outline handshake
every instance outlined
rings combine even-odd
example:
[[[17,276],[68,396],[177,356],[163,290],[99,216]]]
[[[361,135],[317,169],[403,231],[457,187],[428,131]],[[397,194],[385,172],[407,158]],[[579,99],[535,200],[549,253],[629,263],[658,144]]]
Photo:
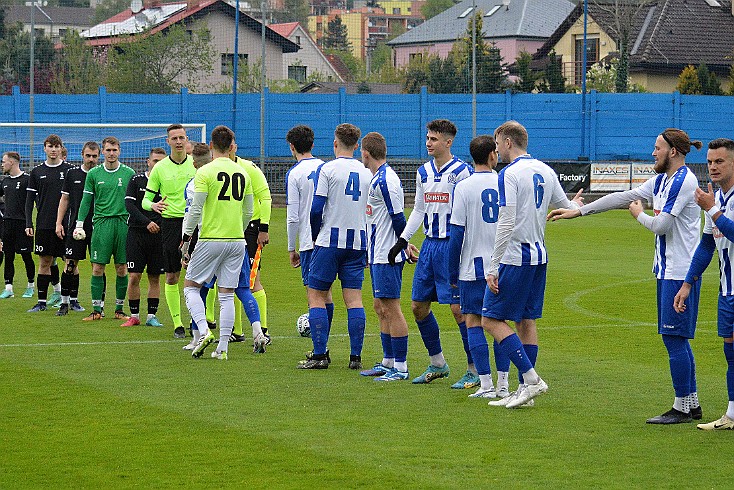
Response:
[[[417,262],[419,255],[418,249],[413,245],[408,243],[408,241],[401,237],[391,249],[388,254],[388,261],[391,266],[395,266],[395,260],[401,252],[406,251],[406,263],[413,264]]]

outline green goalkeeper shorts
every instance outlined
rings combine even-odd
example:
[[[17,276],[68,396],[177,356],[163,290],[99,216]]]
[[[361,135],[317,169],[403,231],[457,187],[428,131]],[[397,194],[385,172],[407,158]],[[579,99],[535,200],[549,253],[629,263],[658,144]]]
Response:
[[[114,264],[126,264],[126,258],[127,223],[125,217],[106,217],[95,219],[93,223],[93,229],[91,241],[90,261],[93,263],[104,264],[108,264],[114,255]]]

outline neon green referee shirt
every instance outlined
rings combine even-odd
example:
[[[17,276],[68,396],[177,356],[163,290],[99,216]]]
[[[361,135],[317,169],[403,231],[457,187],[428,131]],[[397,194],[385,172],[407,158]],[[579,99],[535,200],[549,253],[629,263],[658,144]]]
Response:
[[[180,163],[176,163],[168,156],[156,164],[151,171],[142,205],[143,209],[148,211],[152,210],[152,206],[156,193],[160,193],[162,199],[166,197],[167,209],[161,214],[163,218],[183,218],[186,206],[185,197],[185,189],[187,184],[194,176],[196,172],[191,155],[187,155],[186,159]]]

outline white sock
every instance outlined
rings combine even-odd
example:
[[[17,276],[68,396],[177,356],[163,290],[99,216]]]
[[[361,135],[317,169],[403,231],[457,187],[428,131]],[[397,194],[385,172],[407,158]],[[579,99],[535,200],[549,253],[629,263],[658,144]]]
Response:
[[[217,351],[222,352],[227,352],[228,348],[229,338],[233,330],[235,313],[234,300],[234,293],[224,293],[220,291],[218,295],[220,303],[220,336]],[[258,324],[258,329],[261,329]]]
[[[531,368],[531,369],[524,373],[523,374],[523,378],[524,384],[536,384],[539,382],[540,378],[537,374],[534,368]]]
[[[151,313],[148,313],[147,315],[147,319],[149,320],[155,317],[155,315]]]
[[[193,341],[194,344],[198,343],[199,337],[200,339],[200,334],[198,330],[199,329],[192,329]]]
[[[54,293],[60,293],[61,291],[61,286],[60,282],[54,285],[53,284],[53,289]]]
[[[192,287],[185,287],[184,290],[185,303],[193,321],[194,321],[198,328],[200,335],[206,335],[208,331],[208,325],[206,321],[205,306],[200,294],[200,288]]]
[[[688,395],[690,406],[690,408],[698,408],[700,405],[698,399],[697,392],[694,392]]]
[[[262,334],[261,322],[258,321],[251,323],[252,329],[253,341],[257,336]]]
[[[395,362],[394,364],[394,368],[401,372],[408,372],[407,361],[404,362]]]
[[[687,397],[675,397],[673,408],[681,412],[685,413],[689,413],[690,409],[686,406],[686,401]]]
[[[500,388],[505,387],[509,389],[509,372],[507,371],[498,371],[498,375],[497,384],[498,388]]]
[[[431,356],[430,357],[430,362],[433,366],[441,368],[445,366],[446,362],[444,356],[442,352],[439,353]]]
[[[726,413],[727,417],[733,420],[734,420],[734,401],[729,401],[728,404],[727,412]]]
[[[5,287],[6,290],[12,292],[13,292],[13,285],[11,284],[6,284]]]
[[[28,282],[27,288],[35,288],[35,283],[33,282]]]
[[[135,318],[139,320],[140,318],[140,314],[138,313],[131,313],[130,317]]]
[[[69,296],[62,296],[62,304],[69,304]]]
[[[491,373],[489,374],[482,374],[478,375],[480,380],[480,389],[483,391],[487,391],[493,388],[494,387]]]
[[[393,358],[387,358],[383,357],[383,359],[381,363],[383,367],[392,368],[395,366],[395,359]]]

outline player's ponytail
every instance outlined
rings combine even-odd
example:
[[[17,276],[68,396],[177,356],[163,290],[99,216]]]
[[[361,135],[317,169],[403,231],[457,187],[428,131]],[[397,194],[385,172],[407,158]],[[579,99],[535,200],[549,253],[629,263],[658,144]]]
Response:
[[[695,147],[697,149],[701,149],[703,145],[700,140],[691,141],[687,133],[677,128],[668,128],[661,133],[662,138],[669,144],[671,148],[675,148],[681,155],[687,155],[690,151],[691,147]]]

